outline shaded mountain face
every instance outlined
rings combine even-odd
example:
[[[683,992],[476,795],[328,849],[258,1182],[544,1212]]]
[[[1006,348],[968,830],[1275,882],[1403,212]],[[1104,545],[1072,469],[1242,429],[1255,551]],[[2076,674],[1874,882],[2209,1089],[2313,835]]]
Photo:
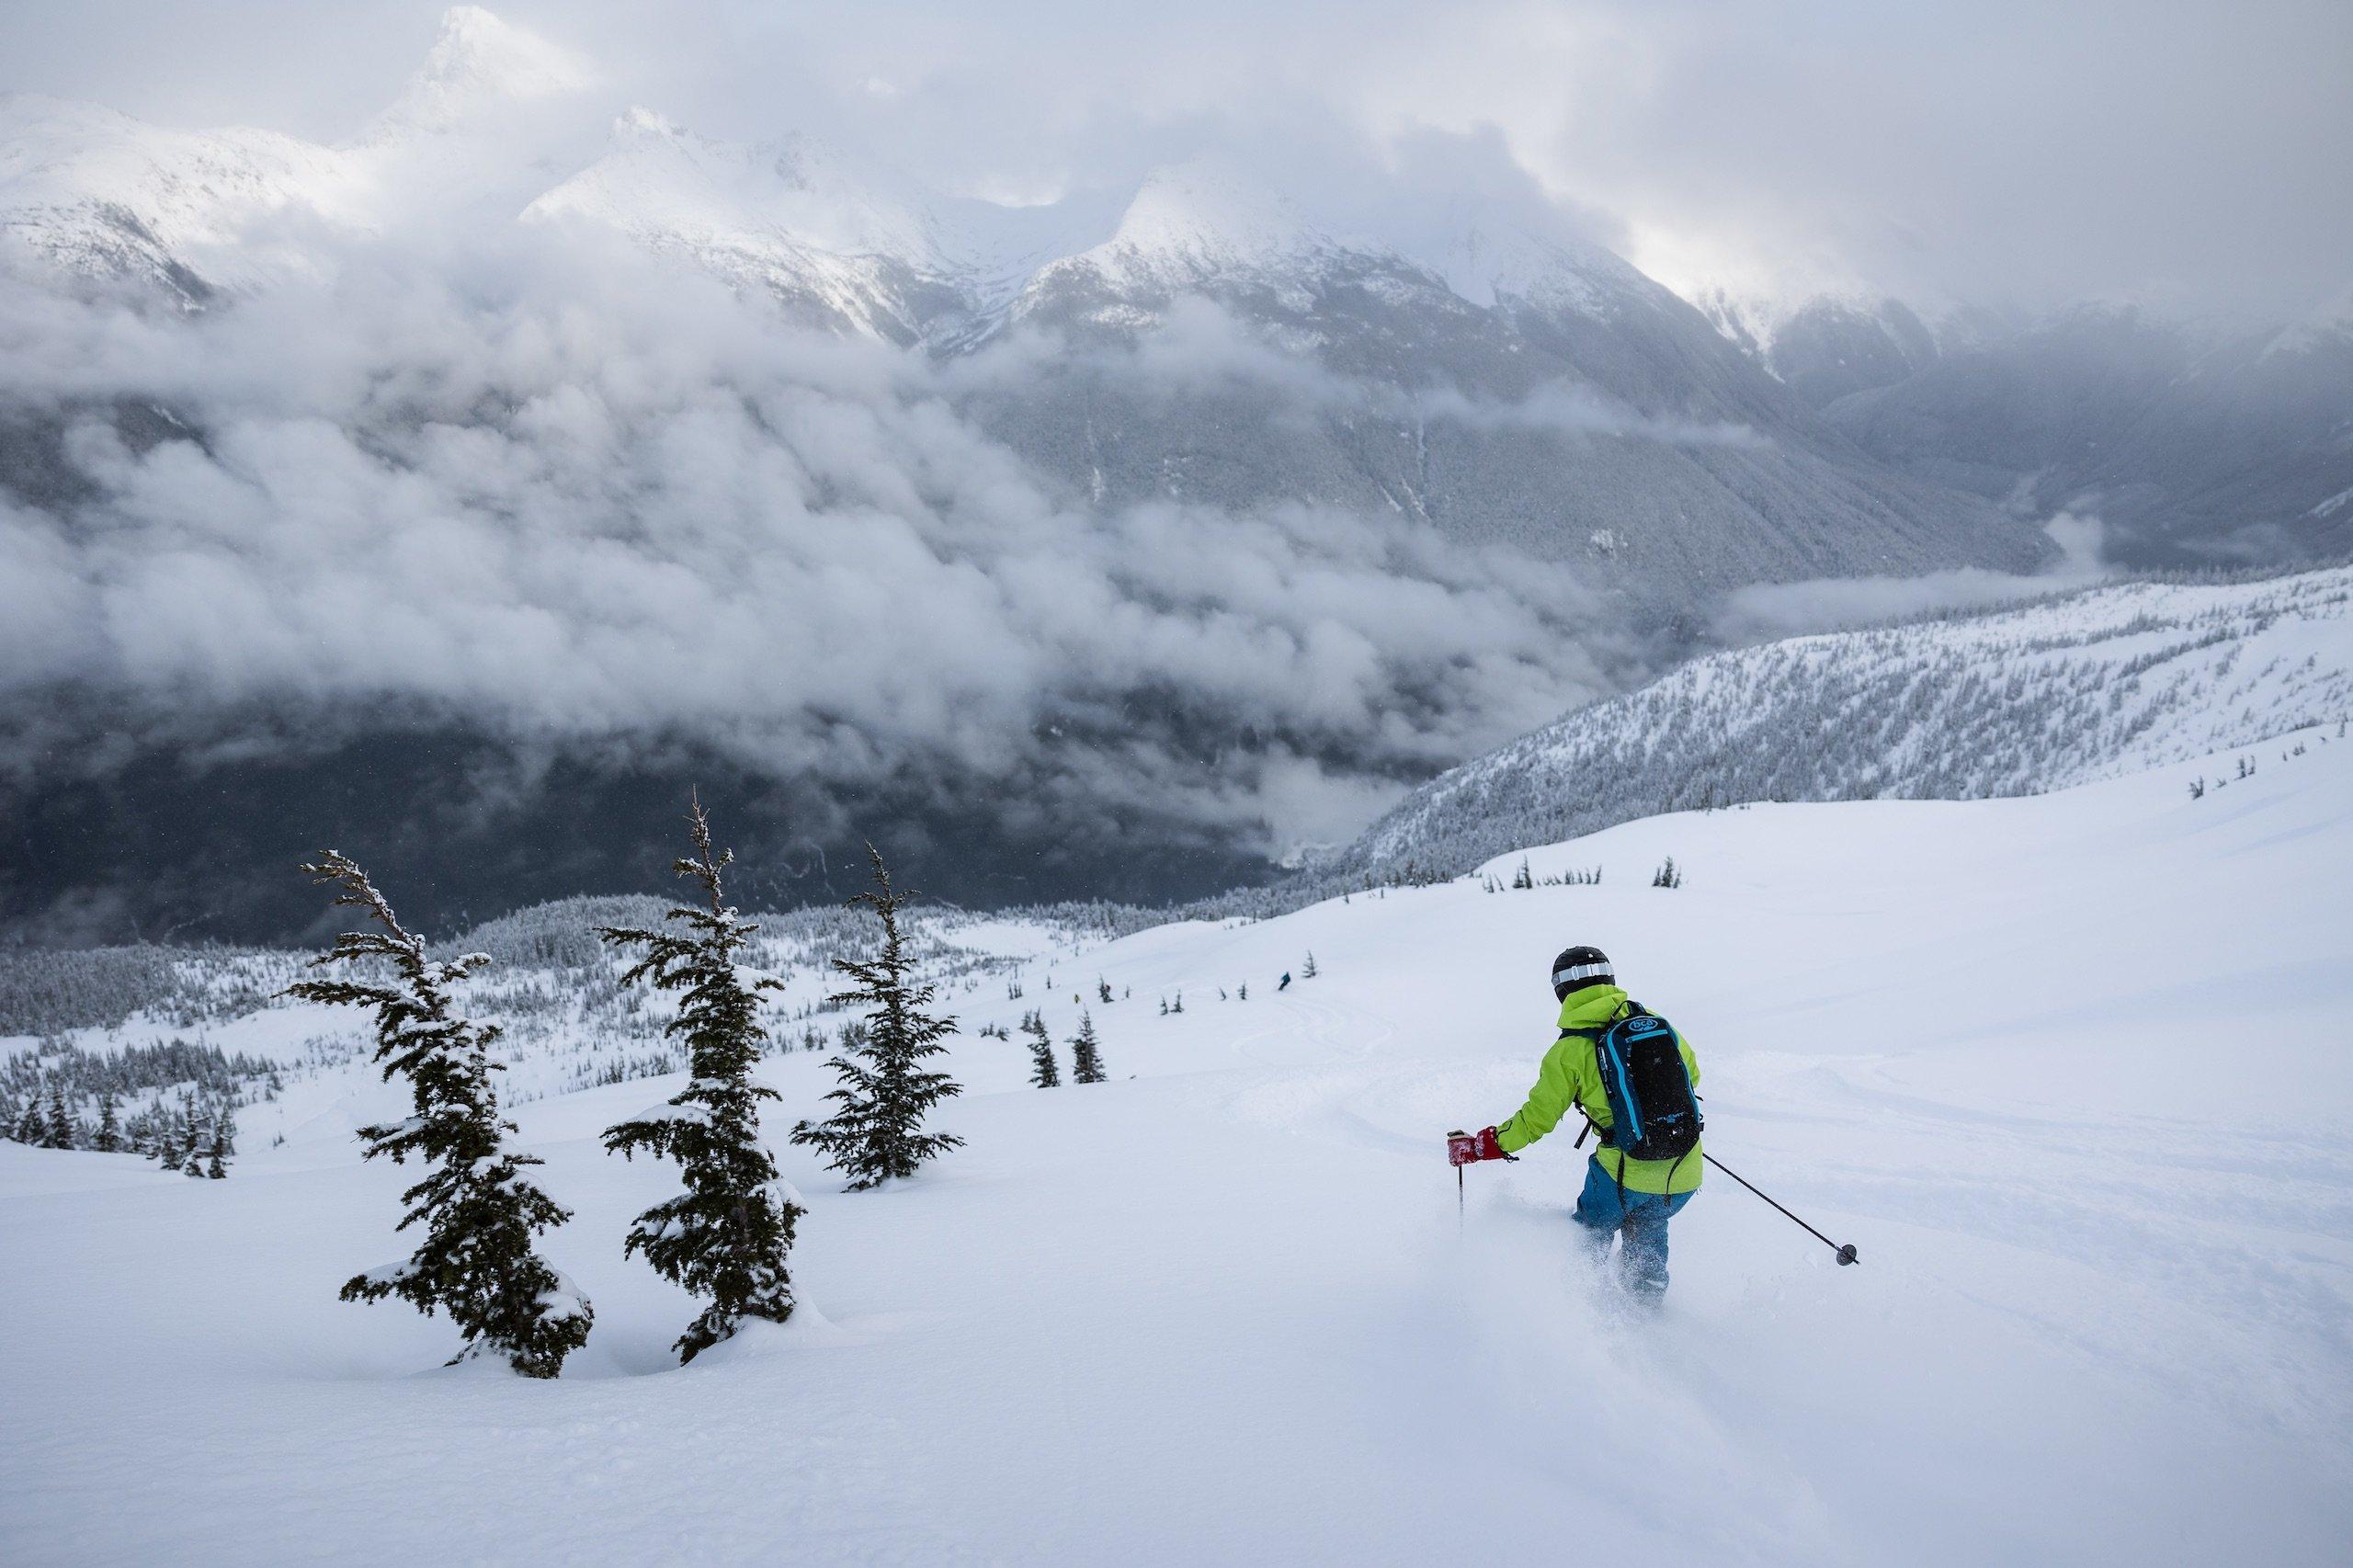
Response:
[[[1932,326],[1898,301],[1867,304],[1826,296],[1779,312],[1720,303],[1710,312],[1722,332],[1860,449],[1886,465],[1939,486],[1972,492],[2029,516],[2069,510],[2099,516],[2109,526],[2107,551],[2123,563],[2154,567],[2331,559],[2353,548],[2353,312],[2340,303],[2287,328],[2230,329],[2159,318],[2129,307],[2082,307],[2024,324],[1980,312],[1941,312]]]
[[[619,751],[518,745],[510,734],[452,722],[375,723],[332,740],[212,755],[203,746],[151,746],[110,758],[103,721],[63,733],[39,770],[0,773],[0,814],[17,837],[0,869],[0,930],[44,946],[145,941],[314,942],[346,923],[294,869],[327,845],[358,856],[419,928],[443,935],[524,904],[599,887],[666,895],[688,789],[726,810],[722,830],[740,858],[729,889],[750,908],[839,902],[862,890],[869,840],[901,868],[918,869],[924,895],[972,908],[1097,898],[1147,903],[1210,894],[1274,875],[1267,858],[1231,832],[1211,831],[1182,810],[1089,799],[1040,772],[1009,810],[995,810],[914,768],[870,781],[854,797],[687,742]]]

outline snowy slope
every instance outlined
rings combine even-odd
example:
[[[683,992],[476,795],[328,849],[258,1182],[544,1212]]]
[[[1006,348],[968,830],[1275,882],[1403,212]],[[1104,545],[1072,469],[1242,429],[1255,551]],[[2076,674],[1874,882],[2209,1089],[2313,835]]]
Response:
[[[255,239],[255,230],[290,211],[324,221],[353,221],[357,215],[354,167],[347,154],[265,131],[177,131],[149,126],[103,108],[27,95],[0,95],[0,264],[37,265],[155,290],[187,305],[199,302],[220,287],[253,286],[288,260],[283,248]]]
[[[1881,629],[1798,638],[1698,659],[1641,690],[1580,710],[1425,785],[1374,824],[1329,869],[1385,875],[1405,866],[1450,876],[1518,844],[1543,841],[1645,812],[1749,801],[1904,796],[1957,799],[2040,791],[2266,740],[2294,728],[2353,715],[2353,570],[2339,568],[2231,585],[2136,584],[2088,589],[2020,608]]]
[[[124,282],[187,306],[327,267],[334,245],[413,222],[421,208],[445,214],[479,200],[519,206],[507,193],[536,178],[543,189],[551,142],[537,113],[589,87],[596,74],[583,60],[475,6],[457,6],[446,13],[435,45],[397,98],[347,145],[325,146],[261,129],[186,131],[150,125],[99,107],[22,94],[0,95],[0,258],[28,277],[63,276]]]
[[[1532,857],[1539,873],[1601,863],[1604,885],[1486,894],[1474,881],[1355,899],[1253,925],[1167,926],[1056,961],[1062,987],[1101,975],[1135,997],[1096,1011],[1116,1082],[1091,1089],[1022,1090],[1018,1045],[965,1038],[952,1059],[971,1091],[941,1118],[970,1144],[907,1187],[847,1197],[797,1148],[778,1151],[811,1207],[793,1258],[802,1315],[676,1371],[665,1350],[688,1309],[618,1244],[627,1216],[665,1189],[661,1169],[603,1157],[593,1134],[670,1087],[632,1083],[523,1106],[522,1132],[575,1218],[550,1245],[597,1301],[597,1335],[557,1384],[438,1370],[446,1325],[332,1299],[344,1274],[392,1255],[398,1171],[360,1167],[340,1132],[252,1154],[224,1184],[155,1176],[124,1159],[1,1148],[0,1278],[0,1555],[16,1562],[423,1561],[1431,1563],[1482,1541],[1675,1562],[2334,1562],[2353,1520],[2353,1463],[2341,1415],[2353,1393],[2353,1073],[2339,1047],[2353,1005],[2342,945],[2353,878],[2353,744],[2307,733],[2200,801],[2183,787],[2221,757],[2029,800],[1777,806],[1637,822]],[[1664,1318],[1631,1321],[1572,1256],[1565,1216],[1582,1162],[1562,1138],[1471,1177],[1461,1227],[1438,1135],[1512,1110],[1552,1033],[1545,962],[1564,941],[1597,940],[1701,1052],[1712,1152],[1862,1255],[1855,1269],[1718,1176],[1675,1226],[1675,1284]],[[777,1135],[824,1086],[815,1058],[773,1060]],[[1040,1001],[1037,972],[1025,999],[962,1005],[968,1029]],[[1688,868],[1680,891],[1641,885],[1664,854]],[[1046,1016],[1066,1040],[1075,1009],[1058,989]],[[1274,991],[1312,949],[1321,974]]]

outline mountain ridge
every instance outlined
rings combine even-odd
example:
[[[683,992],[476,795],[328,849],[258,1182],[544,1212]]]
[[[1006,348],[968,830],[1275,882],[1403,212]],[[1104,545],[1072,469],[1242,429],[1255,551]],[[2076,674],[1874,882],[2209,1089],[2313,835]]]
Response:
[[[1520,844],[1552,843],[1639,816],[1757,801],[1898,798],[1963,799],[2040,793],[2239,747],[2353,715],[2353,567],[2338,566],[2235,584],[2142,582],[2089,586],[2024,604],[1852,631],[1816,633],[1699,658],[1634,692],[1593,704],[1424,784],[1313,873],[1321,879],[1459,874]]]

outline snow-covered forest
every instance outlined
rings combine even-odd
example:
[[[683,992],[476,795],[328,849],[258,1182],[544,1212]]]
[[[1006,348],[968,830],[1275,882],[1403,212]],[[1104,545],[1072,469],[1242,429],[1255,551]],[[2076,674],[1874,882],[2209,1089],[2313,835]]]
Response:
[[[1637,692],[1587,708],[1430,782],[1385,815],[1323,872],[1341,880],[1416,872],[1450,877],[1519,845],[1552,842],[1634,817],[1765,801],[1984,798],[2040,792],[2246,745],[2353,713],[2353,569],[2339,568],[2235,583],[2138,583],[2076,590],[1999,612],[1949,612],[1883,628],[1791,639],[1696,660]]]

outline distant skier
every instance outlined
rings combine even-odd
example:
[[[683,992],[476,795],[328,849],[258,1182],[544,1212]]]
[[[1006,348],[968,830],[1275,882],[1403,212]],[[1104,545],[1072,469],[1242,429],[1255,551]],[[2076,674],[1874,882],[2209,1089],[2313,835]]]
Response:
[[[1285,971],[1281,976],[1279,984],[1279,992],[1286,990],[1291,982],[1292,977],[1289,971]]]
[[[1552,1131],[1574,1107],[1600,1136],[1574,1213],[1597,1263],[1607,1259],[1612,1236],[1624,1235],[1620,1267],[1627,1287],[1652,1301],[1663,1297],[1668,1282],[1668,1222],[1701,1185],[1700,1118],[1695,1090],[1700,1074],[1692,1048],[1665,1020],[1633,1004],[1617,984],[1610,962],[1598,949],[1579,945],[1562,953],[1552,963],[1552,984],[1561,1006],[1558,1035],[1522,1108],[1505,1122],[1449,1141],[1450,1157],[1456,1165],[1509,1158]]]

